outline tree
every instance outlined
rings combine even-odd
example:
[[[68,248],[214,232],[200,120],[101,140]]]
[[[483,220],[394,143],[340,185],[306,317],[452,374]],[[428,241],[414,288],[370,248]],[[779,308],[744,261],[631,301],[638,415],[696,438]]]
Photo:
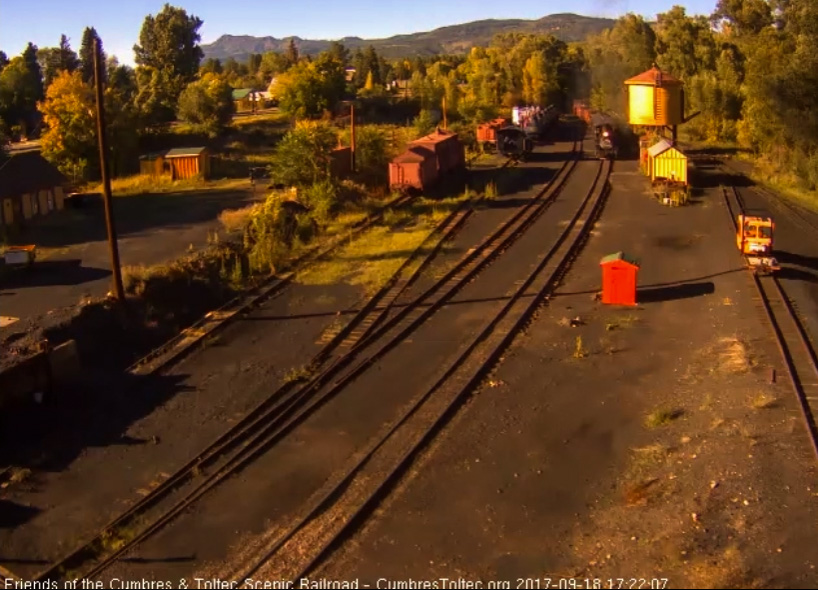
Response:
[[[189,14],[183,9],[166,4],[156,16],[148,15],[143,22],[138,44],[134,46],[135,58],[137,65],[137,82],[139,89],[137,104],[149,121],[163,122],[172,117],[180,94],[188,84],[194,80],[198,72],[203,53],[199,45],[200,37],[199,30],[204,22],[197,17]]]
[[[259,70],[260,74],[266,82],[270,82],[275,75],[285,72],[289,66],[289,62],[285,56],[276,52],[268,52],[263,54]]]
[[[80,64],[77,54],[71,49],[68,38],[63,34],[60,40],[59,46],[55,48],[43,48],[38,51],[38,58],[43,74],[44,86],[47,88],[60,71],[65,71],[72,72],[78,68]]]
[[[202,65],[200,68],[200,74],[205,74],[210,73],[219,75],[223,73],[223,67],[220,59],[216,58],[208,58]]]
[[[235,104],[232,98],[232,89],[225,79],[214,74],[205,74],[200,80],[190,83],[180,95],[178,115],[181,119],[200,126],[212,136],[216,136],[230,121],[234,112]]]
[[[101,40],[96,30],[92,27],[87,27],[83,33],[79,55],[80,65],[82,80],[88,84],[94,84],[94,40],[99,40],[100,52],[100,58],[104,61],[106,59]]]
[[[95,99],[92,87],[83,81],[81,72],[77,71],[71,73],[64,71],[59,74],[48,88],[45,100],[39,106],[47,129],[41,138],[42,154],[68,176],[72,174],[78,165],[85,167],[90,162],[95,162],[99,159],[96,153]]]
[[[685,81],[701,71],[712,71],[715,67],[717,53],[715,40],[708,20],[704,17],[689,17],[682,6],[674,6],[670,11],[658,15],[657,36],[657,49],[659,66]]]
[[[316,184],[330,179],[330,154],[337,145],[338,139],[333,129],[323,122],[311,122],[303,121],[298,123],[294,129],[286,134],[276,147],[271,170],[271,174],[275,181],[288,186],[296,186],[303,187]]]
[[[9,60],[5,52],[1,51],[0,52],[0,74],[4,68],[9,64]]]
[[[23,54],[12,59],[10,63],[0,72],[0,116],[10,125],[14,127],[20,126],[21,134],[25,134],[36,127],[39,116],[37,109],[37,102],[43,98],[43,86],[40,67],[37,58],[37,48],[29,43]]]
[[[729,29],[739,34],[746,34],[755,35],[773,24],[773,14],[771,5],[765,0],[719,0],[716,8],[711,17],[713,24],[722,27],[726,24]]]
[[[289,65],[293,66],[297,64],[299,60],[299,52],[295,42],[295,38],[290,38],[286,54],[286,58]]]
[[[348,49],[341,43],[334,40],[329,47],[328,52],[332,57],[338,61],[345,67],[350,63],[350,53]]]
[[[302,61],[277,77],[270,87],[270,92],[279,102],[279,107],[284,113],[297,118],[320,116],[324,110],[332,109],[343,96],[345,85],[344,69],[340,62],[327,53],[323,53],[313,62]]]

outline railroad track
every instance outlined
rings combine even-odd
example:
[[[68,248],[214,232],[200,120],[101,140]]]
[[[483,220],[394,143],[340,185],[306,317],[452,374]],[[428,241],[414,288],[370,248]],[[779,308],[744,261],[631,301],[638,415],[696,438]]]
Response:
[[[202,453],[87,542],[37,576],[36,580],[56,580],[67,576],[92,578],[113,564],[120,557],[159,531],[212,489],[250,463],[341,390],[420,325],[467,282],[523,233],[556,197],[576,164],[574,158],[564,163],[558,174],[523,208],[500,226],[488,239],[471,251],[441,280],[378,328],[378,317],[361,334],[353,334],[351,329],[342,332],[334,339],[338,344],[348,341],[344,349],[322,354],[325,367],[315,376],[299,384],[290,384],[269,398]],[[382,297],[388,301],[395,285],[410,284],[410,280],[397,280]],[[371,354],[361,353],[378,340],[387,341]],[[373,306],[367,312],[383,315],[384,308]],[[163,500],[175,501],[170,508],[159,506]],[[123,535],[122,531],[140,529],[136,534]],[[189,485],[197,474],[201,480],[197,485]]]
[[[752,278],[784,363],[789,380],[798,399],[804,421],[814,451],[818,459],[818,427],[816,427],[816,410],[818,410],[818,356],[805,328],[788,296],[775,275],[762,275],[751,273]],[[740,192],[736,187],[723,188],[723,193],[733,226],[737,230],[737,215],[744,212],[744,201]]]
[[[748,188],[753,192],[759,195],[775,209],[781,212],[785,212],[786,216],[809,235],[814,237],[818,232],[818,225],[810,218],[808,214],[803,208],[788,200],[777,195],[763,186],[756,185]],[[721,165],[726,169],[734,173],[743,174],[742,172],[730,165],[728,161],[721,160]]]
[[[268,545],[235,568],[216,574],[221,579],[245,580],[249,578],[287,579],[296,584],[319,566],[322,560],[350,534],[398,482],[413,460],[441,429],[463,401],[492,369],[547,296],[556,286],[580,251],[600,213],[608,192],[607,180],[613,163],[605,161],[600,163],[594,183],[568,224],[547,252],[542,254],[535,268],[509,295],[508,301],[428,390],[411,402],[399,418],[395,421],[326,486],[310,500],[300,516],[269,540]]]

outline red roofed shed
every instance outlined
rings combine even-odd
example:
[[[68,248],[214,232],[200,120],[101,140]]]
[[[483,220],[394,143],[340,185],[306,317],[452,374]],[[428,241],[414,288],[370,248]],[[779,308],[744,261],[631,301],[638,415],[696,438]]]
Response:
[[[604,257],[600,262],[602,269],[602,304],[636,306],[636,278],[639,264],[621,251]]]

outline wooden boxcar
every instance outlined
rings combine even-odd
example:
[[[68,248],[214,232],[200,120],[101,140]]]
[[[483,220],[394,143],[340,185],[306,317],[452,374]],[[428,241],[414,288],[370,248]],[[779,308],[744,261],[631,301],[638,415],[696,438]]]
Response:
[[[421,191],[429,187],[437,180],[438,174],[437,161],[434,152],[423,146],[410,146],[404,153],[393,159],[389,166],[390,189],[399,190],[413,189]]]
[[[409,143],[409,147],[423,147],[431,151],[435,154],[436,164],[438,175],[445,174],[465,166],[465,150],[456,133],[445,131],[438,128],[435,132]]]
[[[486,123],[479,125],[478,124],[476,137],[477,141],[483,144],[495,145],[497,140],[497,130],[507,126],[509,122],[508,119],[500,117]]]

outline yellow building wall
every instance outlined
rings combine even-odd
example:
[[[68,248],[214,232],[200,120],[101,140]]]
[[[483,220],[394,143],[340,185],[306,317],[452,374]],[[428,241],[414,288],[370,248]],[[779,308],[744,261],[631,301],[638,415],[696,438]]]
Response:
[[[62,187],[54,187],[54,196],[55,206],[56,210],[64,210],[64,192]]]
[[[13,201],[10,197],[3,200],[3,218],[5,225],[11,225],[14,221],[14,214]]]
[[[667,125],[665,126],[679,125],[683,123],[683,117],[681,99],[682,86],[673,86],[669,87],[655,88],[656,106],[656,119],[657,125]]]
[[[54,208],[49,206],[49,199],[50,195],[49,191],[39,191],[38,196],[39,211],[40,215],[46,215]]]
[[[628,111],[629,123],[632,125],[649,126],[653,126],[657,124],[654,117],[654,87],[649,85],[628,85]]]
[[[674,180],[688,185],[688,160],[682,153],[675,149],[670,149],[652,159],[651,168],[651,180],[662,179]]]
[[[24,219],[28,220],[32,218],[33,214],[32,206],[31,195],[27,194],[23,194],[21,199],[22,201],[22,210]]]

